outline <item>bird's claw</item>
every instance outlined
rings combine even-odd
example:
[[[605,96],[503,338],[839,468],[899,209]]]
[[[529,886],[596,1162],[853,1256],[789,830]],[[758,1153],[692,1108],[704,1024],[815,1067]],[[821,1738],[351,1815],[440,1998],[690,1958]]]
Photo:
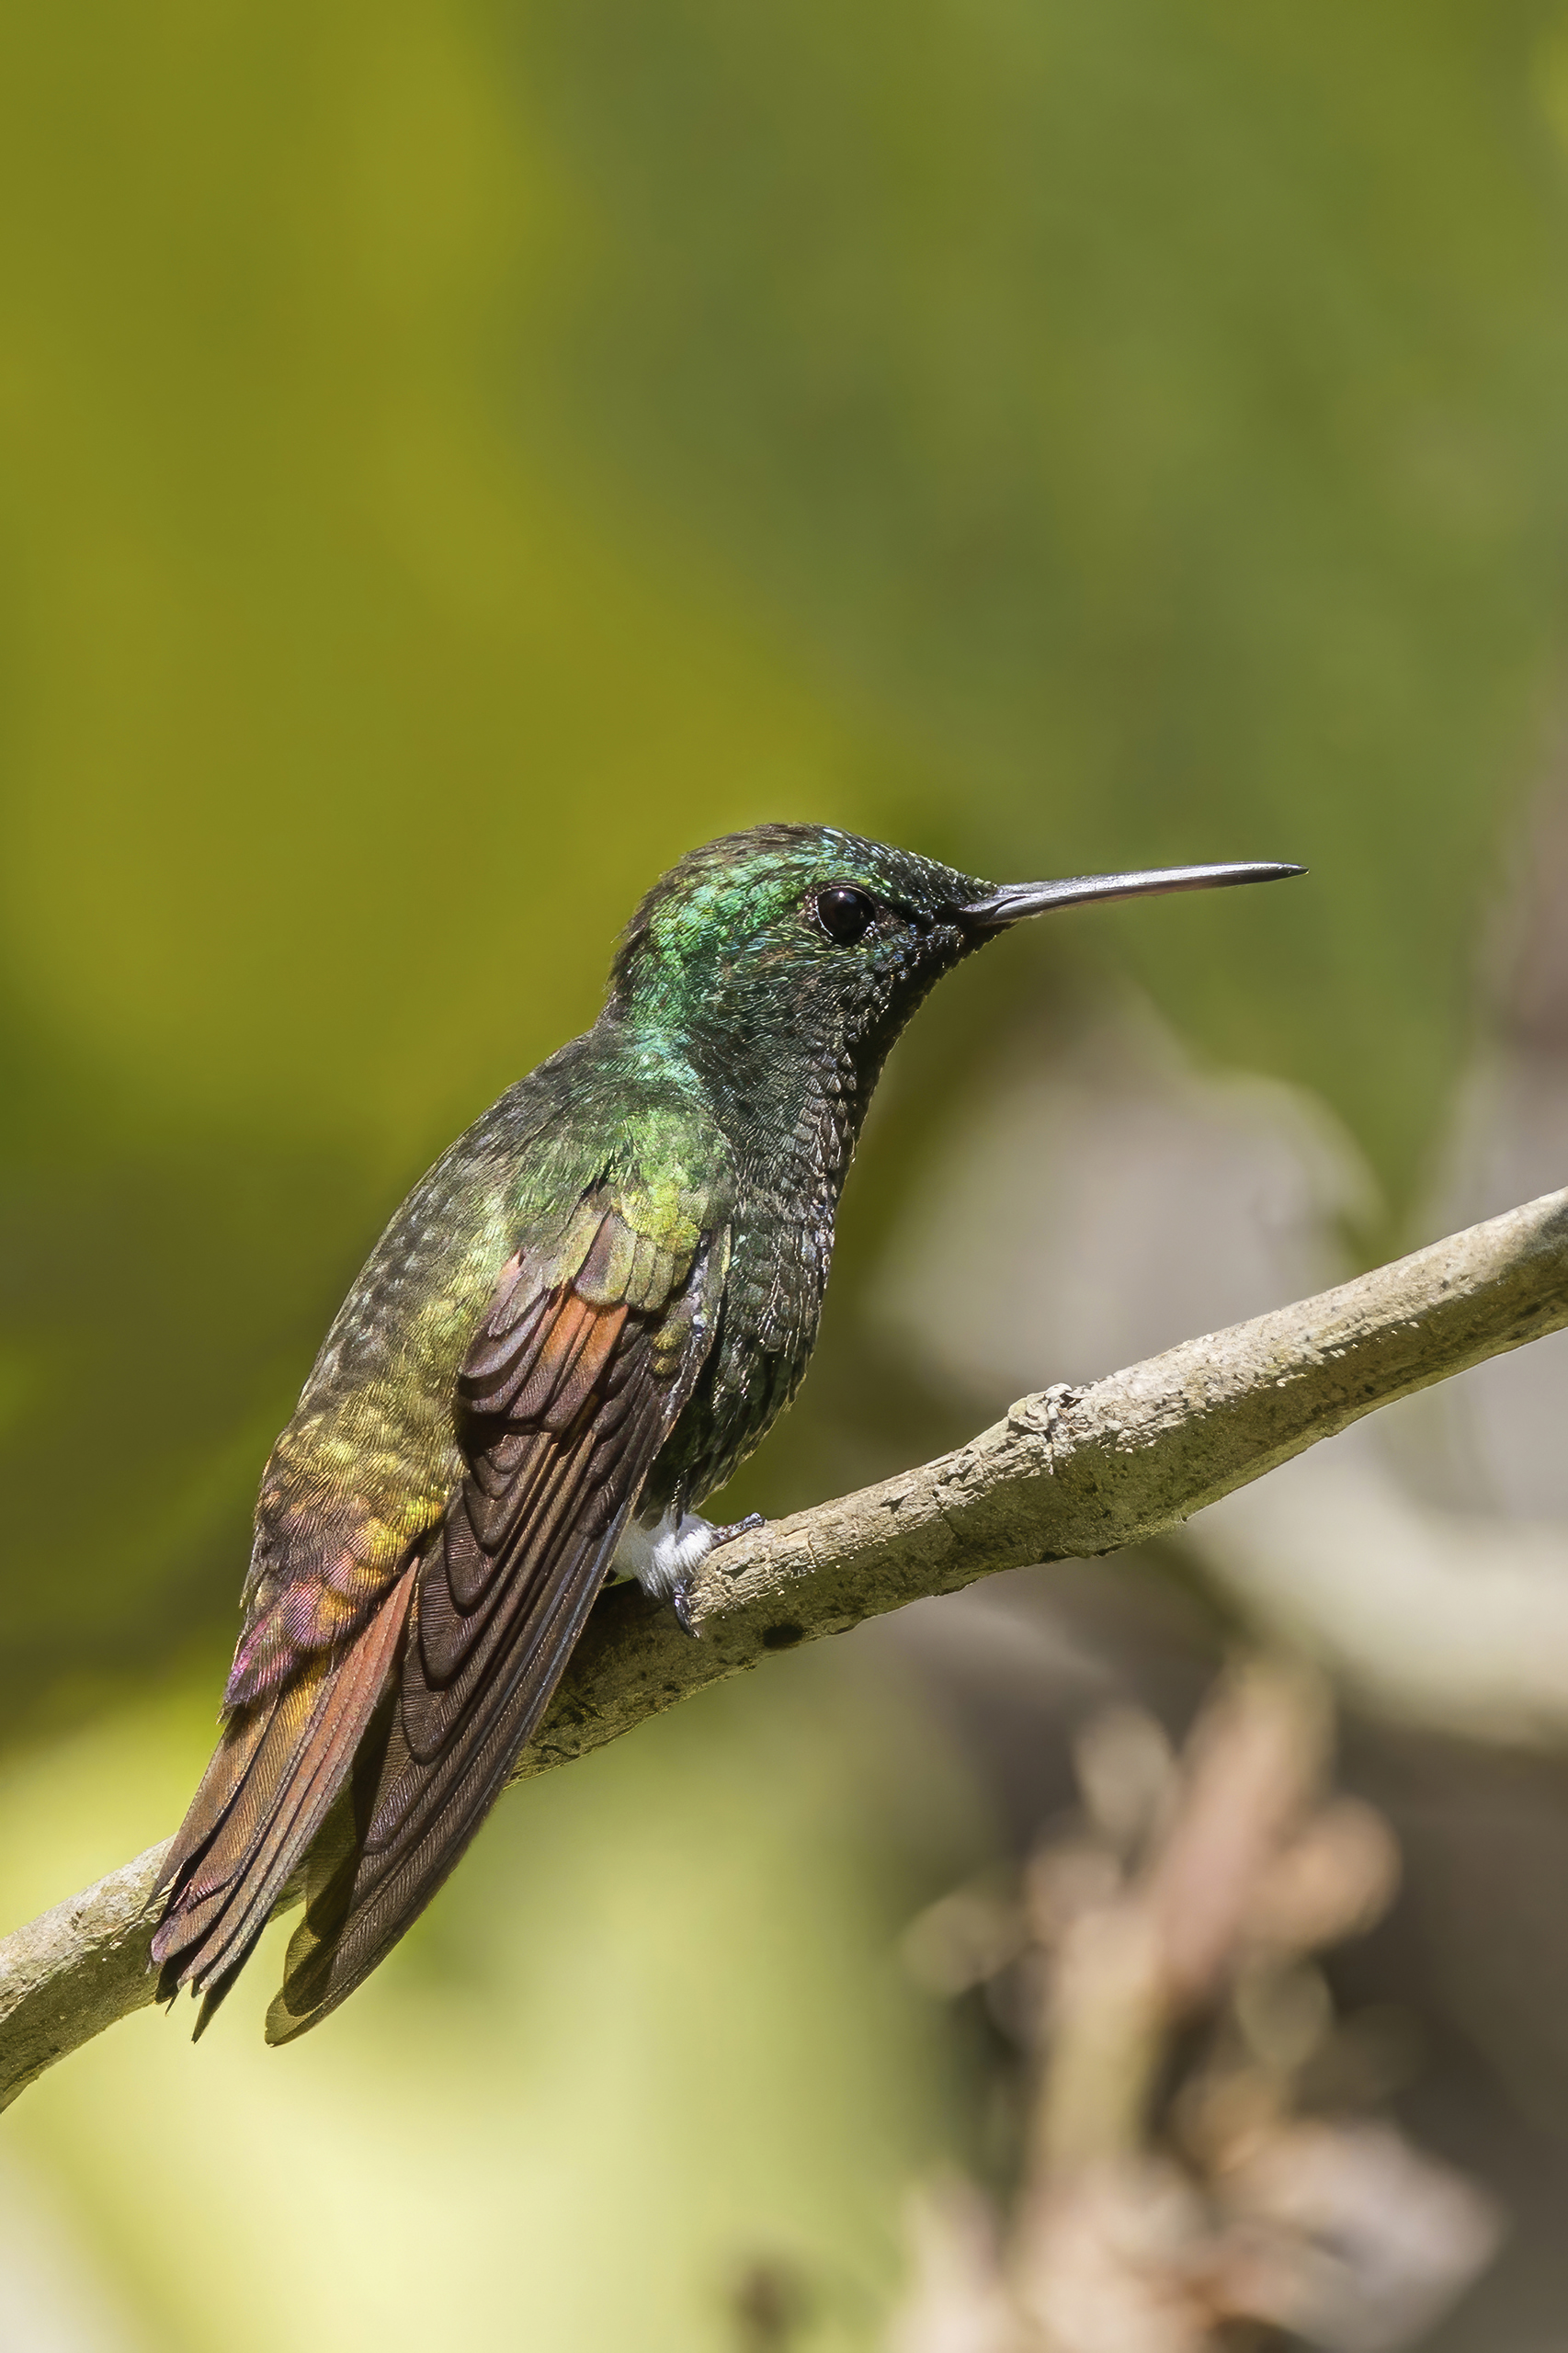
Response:
[[[693,1580],[689,1574],[676,1583],[671,1594],[672,1606],[678,1623],[687,1635],[695,1640],[700,1639],[700,1629],[692,1613]]]
[[[713,1529],[710,1551],[715,1550],[744,1535],[764,1528],[767,1524],[764,1515],[754,1511],[739,1520]]]

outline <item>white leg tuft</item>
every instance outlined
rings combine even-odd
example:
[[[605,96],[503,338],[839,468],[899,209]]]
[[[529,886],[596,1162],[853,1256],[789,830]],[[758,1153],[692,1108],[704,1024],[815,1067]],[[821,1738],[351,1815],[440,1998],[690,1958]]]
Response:
[[[672,1508],[651,1528],[634,1520],[627,1526],[612,1559],[611,1574],[619,1578],[634,1578],[648,1593],[662,1600],[670,1600],[714,1544],[718,1532],[713,1525],[696,1514],[683,1513],[677,1518]]]

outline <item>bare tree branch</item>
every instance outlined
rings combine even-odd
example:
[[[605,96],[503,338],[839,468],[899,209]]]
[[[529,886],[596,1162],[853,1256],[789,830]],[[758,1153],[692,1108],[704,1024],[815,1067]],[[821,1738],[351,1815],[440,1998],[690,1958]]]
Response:
[[[703,1639],[694,1643],[635,1588],[616,1588],[600,1601],[545,1723],[516,1768],[521,1779],[574,1759],[717,1679],[918,1597],[950,1592],[991,1573],[1038,1562],[1103,1554],[1163,1532],[1378,1407],[1568,1324],[1568,1190],[1552,1194],[1312,1299],[1182,1346],[1075,1392],[1058,1388],[1026,1399],[957,1452],[738,1540],[705,1563],[693,1604]],[[152,1998],[145,1961],[160,1847],[0,1942],[0,2107],[57,2059]]]

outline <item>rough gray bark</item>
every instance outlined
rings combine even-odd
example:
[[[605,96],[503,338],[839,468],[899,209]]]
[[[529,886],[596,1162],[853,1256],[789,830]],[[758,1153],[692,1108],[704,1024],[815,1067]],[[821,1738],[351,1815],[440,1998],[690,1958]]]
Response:
[[[710,1683],[918,1597],[950,1592],[985,1574],[1031,1563],[1102,1554],[1158,1534],[1378,1407],[1568,1324],[1568,1190],[1552,1194],[1312,1299],[1182,1346],[1075,1392],[1057,1388],[1020,1401],[1005,1418],[952,1454],[733,1542],[704,1564],[693,1605],[703,1639],[695,1643],[634,1588],[616,1588],[600,1602],[546,1722],[514,1775],[524,1779],[595,1749]],[[145,1961],[161,1846],[0,1942],[0,2107],[57,2059],[152,1998]]]

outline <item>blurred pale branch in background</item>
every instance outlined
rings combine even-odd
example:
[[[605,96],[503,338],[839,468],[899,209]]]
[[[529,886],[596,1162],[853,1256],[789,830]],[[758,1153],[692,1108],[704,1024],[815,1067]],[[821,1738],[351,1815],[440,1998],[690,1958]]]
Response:
[[[1080,1736],[1076,1763],[1088,1821],[1037,1848],[1010,1903],[982,1887],[955,1891],[914,1924],[904,1942],[914,1973],[949,1996],[982,1984],[1027,2058],[1033,2078],[1021,2178],[1004,2233],[981,2192],[959,2181],[926,2194],[913,2211],[916,2282],[892,2340],[898,2353],[1201,2353],[1230,2323],[1262,2324],[1340,2353],[1387,2353],[1412,2341],[1468,2284],[1497,2247],[1501,2221],[1486,2196],[1384,2123],[1358,2114],[1389,2088],[1377,2020],[1340,2019],[1312,1953],[1366,1929],[1387,1909],[1398,1881],[1398,1851],[1382,1816],[1357,1800],[1324,1796],[1333,1722],[1328,1690],[1312,1670],[1254,1660],[1221,1680],[1176,1762],[1153,1718],[1126,1707],[1101,1711]],[[1189,2042],[1195,2023],[1211,2029],[1195,2058]]]
[[[1382,1405],[1568,1324],[1568,1190],[1554,1193],[1313,1298],[1182,1346],[1076,1392],[1059,1387],[1020,1401],[1003,1421],[938,1461],[784,1521],[710,1558],[693,1600],[703,1641],[688,1643],[670,1614],[631,1589],[605,1596],[543,1729],[520,1759],[516,1778],[526,1779],[596,1748],[710,1683],[917,1597],[951,1592],[990,1573],[1047,1560],[1097,1556],[1160,1533]],[[60,2057],[152,1997],[144,1956],[160,1850],[156,1848],[0,1944],[0,2105]],[[1539,1696],[1542,1652],[1568,1660],[1553,1586],[1543,1580],[1531,1610],[1510,1586],[1497,1624],[1488,1624],[1494,1588],[1481,1579],[1471,1593],[1472,1635],[1497,1654],[1511,1643],[1517,1674]],[[1563,1680],[1557,1721],[1568,1722],[1568,1679]]]

